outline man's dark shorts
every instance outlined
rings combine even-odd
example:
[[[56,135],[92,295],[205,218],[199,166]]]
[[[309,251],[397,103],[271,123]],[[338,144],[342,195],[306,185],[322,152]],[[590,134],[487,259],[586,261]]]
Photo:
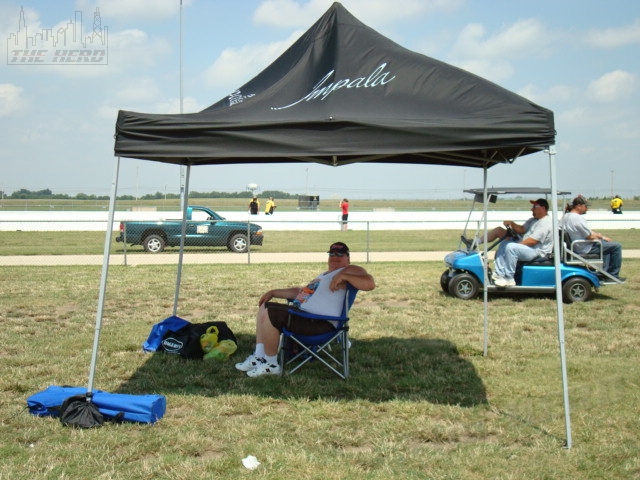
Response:
[[[266,306],[271,324],[280,331],[284,327],[293,332],[302,335],[315,335],[328,332],[335,329],[331,322],[320,320],[314,320],[297,316],[296,314],[289,315],[290,306],[282,303],[272,302],[266,302]]]

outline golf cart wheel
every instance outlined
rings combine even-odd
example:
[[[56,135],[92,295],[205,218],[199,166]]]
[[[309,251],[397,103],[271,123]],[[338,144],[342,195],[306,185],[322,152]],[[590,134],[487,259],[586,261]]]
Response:
[[[449,271],[448,269],[443,272],[443,273],[440,278],[440,285],[442,289],[445,293],[449,293]]]
[[[158,253],[162,252],[165,248],[166,243],[164,239],[161,235],[155,234],[151,234],[145,238],[143,243],[143,247],[146,252],[153,253]]]
[[[591,283],[587,279],[580,277],[573,277],[564,282],[562,289],[563,295],[563,299],[565,303],[585,302],[591,299],[593,294]]]
[[[468,273],[461,273],[450,279],[448,286],[448,291],[451,295],[464,300],[469,300],[474,298],[478,295],[480,288],[478,280],[472,275]]]

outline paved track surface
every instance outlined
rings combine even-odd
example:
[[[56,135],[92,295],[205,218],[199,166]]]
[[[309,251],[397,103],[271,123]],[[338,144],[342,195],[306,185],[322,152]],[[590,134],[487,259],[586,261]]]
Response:
[[[249,255],[228,253],[187,253],[183,256],[183,264],[239,264],[294,263],[316,263],[325,262],[327,257],[325,252],[300,253],[268,253],[254,252]],[[0,266],[56,266],[79,265],[103,265],[103,255],[36,255],[34,256],[0,256]],[[411,261],[435,261],[442,262],[449,251],[434,251],[430,252],[373,252],[367,253],[352,252],[351,259],[353,263]],[[110,256],[110,265],[166,265],[177,264],[179,255],[174,252],[164,254],[129,254],[126,258],[120,254]],[[623,258],[640,258],[640,250],[623,250]]]

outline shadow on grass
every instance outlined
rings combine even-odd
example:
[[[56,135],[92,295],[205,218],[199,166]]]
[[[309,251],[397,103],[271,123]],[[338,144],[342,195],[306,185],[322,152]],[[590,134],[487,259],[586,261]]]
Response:
[[[353,344],[350,355],[350,378],[344,382],[318,362],[309,364],[291,376],[269,376],[252,379],[234,368],[235,363],[243,360],[249,352],[254,338],[240,334],[238,341],[240,348],[229,361],[222,363],[186,359],[162,353],[151,354],[130,379],[120,385],[117,391],[123,393],[147,393],[209,396],[228,395],[252,395],[277,398],[364,400],[373,402],[402,401],[425,401],[436,404],[458,405],[468,407],[487,403],[486,390],[472,363],[462,358],[455,345],[444,339],[418,339],[384,338],[369,340],[352,339]]]

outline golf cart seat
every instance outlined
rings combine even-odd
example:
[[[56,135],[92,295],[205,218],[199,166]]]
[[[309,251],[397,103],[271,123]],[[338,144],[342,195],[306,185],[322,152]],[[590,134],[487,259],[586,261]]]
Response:
[[[570,265],[594,266],[600,269],[604,266],[603,249],[602,242],[599,240],[577,240],[571,241],[569,234],[566,231],[561,234],[563,249],[563,260],[565,264]],[[599,247],[595,253],[578,254],[575,250],[577,246],[584,245],[582,244],[595,245]]]
[[[554,266],[554,258],[552,254],[545,256],[536,258],[530,261],[519,261],[517,265],[525,266],[529,265],[544,266]]]

